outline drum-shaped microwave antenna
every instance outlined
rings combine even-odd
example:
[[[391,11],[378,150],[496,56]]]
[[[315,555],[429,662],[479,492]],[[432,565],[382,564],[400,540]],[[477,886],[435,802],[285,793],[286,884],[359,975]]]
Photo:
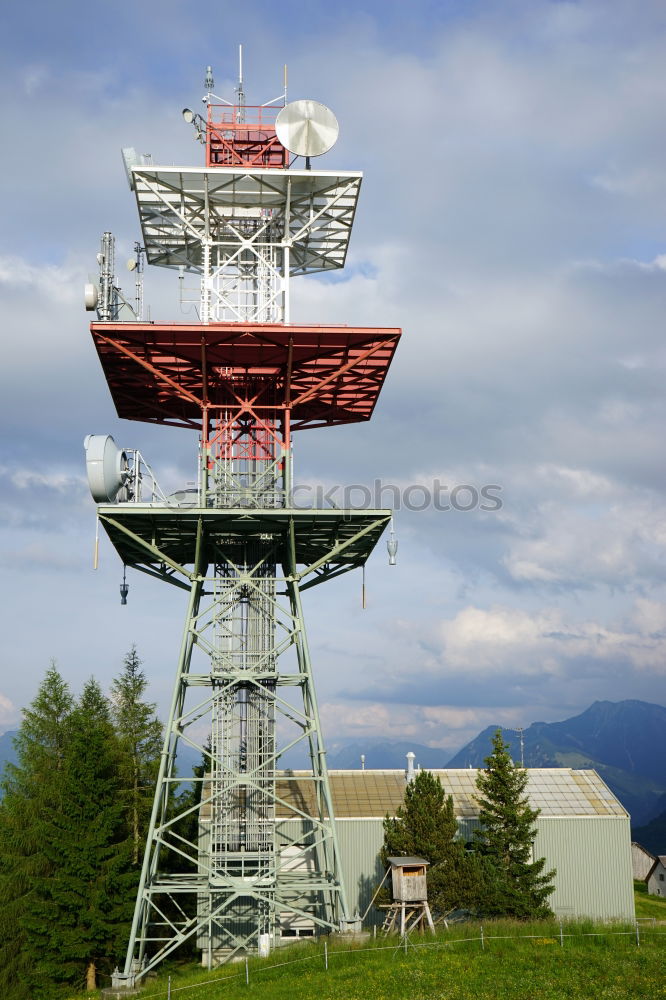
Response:
[[[288,104],[279,112],[275,121],[275,128],[278,139],[285,148],[296,155],[310,157],[322,155],[332,148],[338,138],[339,130],[337,119],[331,110],[323,104],[310,100],[298,100]]]
[[[87,435],[84,442],[88,483],[94,500],[98,503],[113,502],[118,499],[118,494],[125,485],[129,477],[129,463],[126,453],[117,446],[112,436],[108,435]]]
[[[86,311],[91,311],[97,308],[99,296],[97,287],[93,282],[89,282],[84,285],[84,299]]]

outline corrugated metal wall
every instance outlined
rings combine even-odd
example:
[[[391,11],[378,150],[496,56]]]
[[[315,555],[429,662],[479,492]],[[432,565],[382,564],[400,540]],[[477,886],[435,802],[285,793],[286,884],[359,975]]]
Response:
[[[362,916],[367,908],[377,887],[381,881],[385,871],[381,866],[378,855],[383,843],[383,821],[379,819],[341,819],[336,823],[350,910],[358,912]],[[373,906],[365,919],[366,924],[383,923],[383,914]]]
[[[547,867],[556,867],[555,890],[551,898],[551,905],[556,914],[563,917],[584,916],[604,920],[634,920],[634,904],[629,817],[569,818],[540,818],[537,822],[537,834],[535,840],[535,857],[547,857]]]
[[[537,833],[535,841],[535,857],[546,857],[546,870],[556,868],[555,891],[551,897],[551,905],[557,917],[587,917],[603,920],[634,920],[634,906],[630,830],[628,817],[584,817],[548,818],[540,817],[537,821]],[[378,858],[383,839],[383,824],[380,818],[366,819],[338,819],[337,824],[338,836],[351,909],[363,914],[383,874]],[[474,821],[460,823],[462,837],[471,839]],[[373,908],[366,922],[381,922],[381,916]]]
[[[629,817],[572,817],[562,818],[540,817],[537,821],[537,833],[535,841],[535,857],[546,857],[546,869],[556,868],[555,889],[550,901],[555,914],[563,918],[586,917],[602,920],[634,920],[634,906]],[[363,915],[383,875],[378,855],[383,842],[383,823],[381,818],[337,819],[337,829],[350,907]],[[280,827],[288,839],[307,840],[311,827],[306,821],[289,820],[280,822]],[[463,820],[460,824],[460,834],[466,841],[471,839],[475,820]],[[366,924],[381,924],[384,915],[373,907],[365,919]]]

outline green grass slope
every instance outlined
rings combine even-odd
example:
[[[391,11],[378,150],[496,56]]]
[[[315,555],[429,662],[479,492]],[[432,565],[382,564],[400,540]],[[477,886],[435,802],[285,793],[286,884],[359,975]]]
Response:
[[[484,924],[484,947],[479,924],[460,925],[432,937],[415,938],[405,953],[398,940],[379,938],[353,947],[332,938],[328,944],[328,971],[326,967],[322,941],[277,951],[265,960],[251,959],[248,964],[249,981],[246,985],[244,963],[229,965],[211,973],[191,967],[171,969],[171,1000],[251,1000],[418,1000],[570,1000],[648,1000],[663,995],[664,936],[642,928],[639,948],[633,927],[566,924],[561,944],[559,925],[551,923],[525,924],[497,922]],[[142,1000],[167,998],[167,969],[158,978],[147,981]]]
[[[636,916],[638,918],[654,918],[657,920],[666,922],[666,898],[653,895],[648,895],[646,883],[639,881],[634,881],[634,889]]]

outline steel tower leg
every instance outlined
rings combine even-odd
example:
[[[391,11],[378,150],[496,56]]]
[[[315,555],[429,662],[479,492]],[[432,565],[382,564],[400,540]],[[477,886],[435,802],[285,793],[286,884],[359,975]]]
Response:
[[[260,933],[278,934],[281,917],[307,918],[316,928],[332,930],[349,918],[322,737],[296,569],[293,521],[282,515],[283,531],[228,539],[228,548],[217,545],[213,575],[207,575],[201,561],[204,538],[200,529],[186,619],[124,973],[116,982],[132,985],[193,935],[207,944],[209,956],[224,959],[255,949]],[[207,767],[201,782],[201,803],[176,808],[172,793],[179,780],[174,763],[181,739],[201,752]],[[300,744],[308,747],[312,772],[275,774],[280,754]],[[295,782],[311,784],[311,802],[303,803],[293,791]],[[278,669],[278,658],[291,651],[297,669]],[[195,834],[191,826],[198,813],[199,827]],[[276,511],[269,512],[274,529]]]
[[[167,723],[144,855],[123,976],[115,978],[132,985],[145,964],[145,950],[148,924],[150,917],[152,886],[158,873],[160,850],[160,833],[166,826],[178,739],[177,720],[182,717],[186,690],[184,679],[189,671],[195,635],[189,624],[196,619],[201,598],[204,578],[201,574],[202,531],[200,522],[197,534],[197,550],[195,570],[190,590],[185,626],[181,643],[173,694]]]

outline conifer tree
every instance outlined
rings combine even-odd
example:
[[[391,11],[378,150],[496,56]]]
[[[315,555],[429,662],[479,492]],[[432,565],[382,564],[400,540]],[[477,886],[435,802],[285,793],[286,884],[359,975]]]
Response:
[[[385,868],[390,856],[419,856],[429,861],[428,882],[429,899],[434,909],[443,912],[460,907],[472,908],[477,905],[479,870],[475,859],[468,855],[462,842],[457,838],[458,826],[451,795],[447,795],[439,780],[430,771],[422,770],[406,786],[403,805],[398,808],[395,817],[387,815],[384,820],[384,843],[379,857]]]
[[[385,864],[389,856],[422,856],[433,865],[440,863],[448,857],[453,839],[457,832],[457,821],[454,815],[451,796],[447,796],[440,782],[430,771],[422,770],[406,786],[403,804],[397,809],[395,817],[386,816],[384,820],[384,843],[380,859]]]
[[[548,897],[553,891],[554,870],[544,873],[545,859],[532,860],[535,825],[540,810],[531,808],[525,792],[528,779],[527,771],[512,761],[508,745],[502,739],[501,730],[497,730],[492,741],[492,753],[485,759],[486,769],[478,772],[477,780],[480,828],[474,833],[477,850],[482,859],[485,876],[483,911],[488,916],[509,916],[521,919],[551,916]]]
[[[37,951],[36,943],[26,927],[26,915],[40,885],[53,876],[54,864],[46,849],[49,818],[59,808],[62,774],[70,733],[72,698],[67,685],[52,662],[30,708],[24,710],[24,718],[16,741],[17,765],[7,765],[2,783],[3,798],[0,802],[0,984],[0,996],[5,1000],[31,1000],[35,995],[31,987]]]
[[[162,725],[155,715],[155,705],[142,700],[148,685],[134,644],[125,656],[123,672],[112,682],[112,715],[122,752],[122,772],[125,789],[124,793],[132,839],[132,863],[136,868],[140,865],[143,845],[145,841],[162,747],[163,737]]]
[[[36,885],[29,901],[24,924],[33,946],[34,968],[30,977],[33,1000],[49,1000],[70,991],[71,987],[93,989],[99,973],[109,973],[120,958],[130,919],[131,848],[122,796],[121,755],[105,698],[95,680],[87,682],[80,700],[71,716],[71,729],[62,764],[58,808],[51,811],[44,824],[44,849],[52,872],[49,878]]]

